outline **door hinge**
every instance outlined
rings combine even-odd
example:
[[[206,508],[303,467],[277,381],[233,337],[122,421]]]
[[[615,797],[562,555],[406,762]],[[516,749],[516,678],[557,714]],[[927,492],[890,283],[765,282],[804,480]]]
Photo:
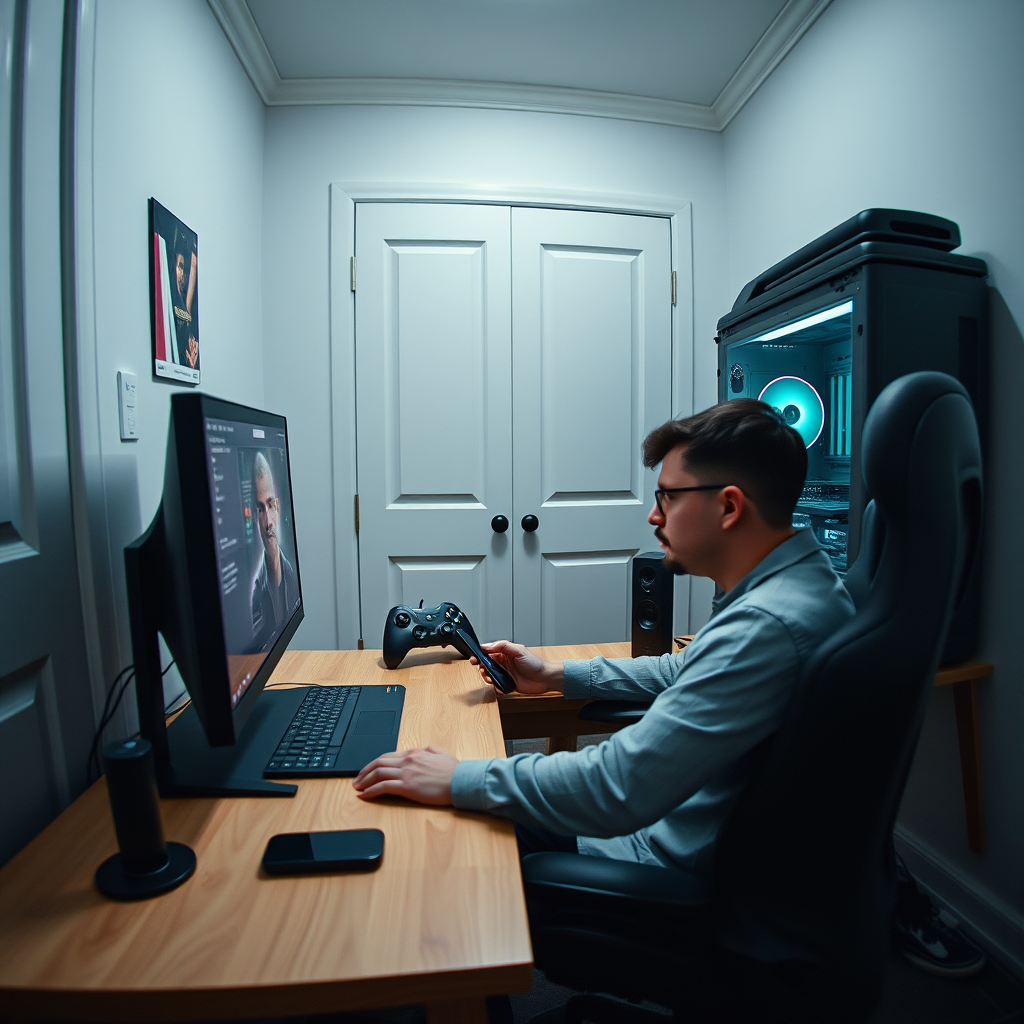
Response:
[[[352,292],[356,292],[356,257],[352,255],[350,263],[350,283]]]
[[[676,306],[677,298],[677,272],[673,270],[671,274],[671,304]]]
[[[354,496],[354,525],[356,534],[358,534],[360,529],[360,515],[359,496],[357,492]]]

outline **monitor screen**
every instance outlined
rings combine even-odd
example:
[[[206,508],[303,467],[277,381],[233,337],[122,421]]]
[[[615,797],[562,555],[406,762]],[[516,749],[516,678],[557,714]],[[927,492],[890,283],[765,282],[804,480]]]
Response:
[[[204,416],[207,466],[218,571],[223,630],[231,708],[236,707],[301,604],[285,429],[261,423]]]

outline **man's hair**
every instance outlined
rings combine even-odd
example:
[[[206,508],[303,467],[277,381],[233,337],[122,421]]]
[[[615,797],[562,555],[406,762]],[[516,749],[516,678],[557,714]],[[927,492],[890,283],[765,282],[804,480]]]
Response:
[[[262,451],[257,451],[253,464],[252,478],[253,486],[253,496],[255,501],[255,494],[257,482],[261,479],[269,478],[273,490],[273,475],[268,460]]]
[[[651,432],[642,444],[644,465],[652,469],[677,447],[684,446],[683,465],[702,483],[734,484],[740,488],[754,505],[765,523],[778,530],[790,526],[794,508],[803,488],[807,470],[807,450],[800,435],[771,406],[753,399],[732,399],[686,418],[669,421]]]

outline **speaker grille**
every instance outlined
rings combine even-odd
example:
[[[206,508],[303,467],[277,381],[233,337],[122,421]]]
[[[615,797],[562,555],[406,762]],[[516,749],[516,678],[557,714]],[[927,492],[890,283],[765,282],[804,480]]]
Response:
[[[653,630],[658,626],[660,619],[659,611],[657,606],[652,600],[645,600],[638,605],[636,611],[637,624],[643,629],[648,630]]]

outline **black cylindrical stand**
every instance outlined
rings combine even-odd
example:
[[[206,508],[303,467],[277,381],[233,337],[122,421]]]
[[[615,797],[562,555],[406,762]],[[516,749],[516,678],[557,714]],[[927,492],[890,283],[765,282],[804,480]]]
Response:
[[[105,750],[103,756],[112,813],[120,852],[107,859],[96,871],[97,888],[108,897],[121,900],[143,899],[169,891],[182,883],[193,873],[196,863],[194,851],[182,844],[165,842],[154,770],[152,746],[144,737],[112,745]]]

